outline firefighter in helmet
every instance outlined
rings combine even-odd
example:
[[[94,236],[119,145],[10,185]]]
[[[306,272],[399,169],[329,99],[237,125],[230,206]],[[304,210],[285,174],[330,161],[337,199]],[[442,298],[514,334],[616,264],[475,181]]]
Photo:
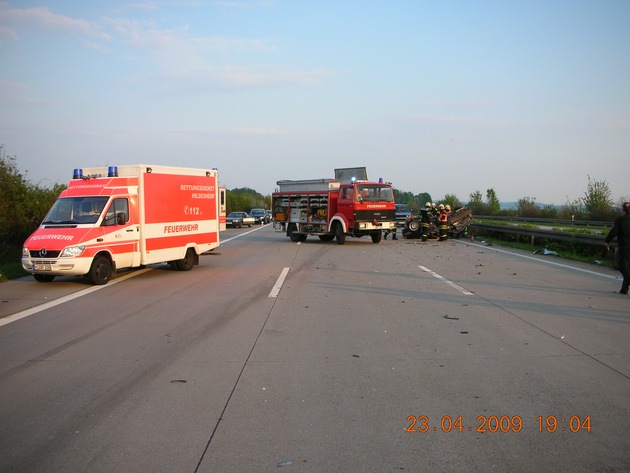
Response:
[[[426,202],[425,206],[420,210],[421,223],[421,237],[423,242],[427,242],[432,216],[432,208],[430,202]]]
[[[439,206],[438,223],[439,241],[447,241],[447,235],[448,215],[447,211],[444,205],[440,204]]]
[[[435,216],[436,220],[439,214],[439,209],[438,209],[436,204],[435,203],[431,203],[431,212],[434,218]]]

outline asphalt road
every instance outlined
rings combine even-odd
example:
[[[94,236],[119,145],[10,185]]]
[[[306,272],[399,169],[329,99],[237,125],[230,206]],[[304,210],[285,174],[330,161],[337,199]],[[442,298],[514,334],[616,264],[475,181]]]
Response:
[[[630,298],[616,293],[621,284],[615,271],[524,252],[514,252],[467,241],[384,241],[375,246],[369,239],[348,239],[344,246],[312,239],[297,245],[269,226],[224,232],[220,255],[205,256],[191,272],[176,272],[163,265],[125,274],[106,286],[92,287],[80,280],[62,278],[42,285],[29,278],[0,284],[0,472],[9,472],[390,472],[411,471],[630,472]]]

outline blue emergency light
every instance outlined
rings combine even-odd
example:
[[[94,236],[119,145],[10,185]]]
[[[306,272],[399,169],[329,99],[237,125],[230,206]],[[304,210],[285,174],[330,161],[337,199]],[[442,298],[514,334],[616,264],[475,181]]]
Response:
[[[82,179],[83,177],[83,170],[80,168],[75,168],[73,171],[73,179]]]
[[[108,169],[108,177],[118,177],[118,170],[117,166],[109,166]]]

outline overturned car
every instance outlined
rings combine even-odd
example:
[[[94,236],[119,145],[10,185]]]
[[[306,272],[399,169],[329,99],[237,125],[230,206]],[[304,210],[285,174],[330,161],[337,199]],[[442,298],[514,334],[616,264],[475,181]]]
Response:
[[[461,236],[466,236],[468,229],[472,222],[472,210],[468,207],[462,207],[452,212],[448,218],[447,230],[449,238],[458,238]],[[421,238],[421,223],[420,218],[415,217],[408,219],[402,231],[403,237],[408,239]],[[437,219],[432,217],[428,235],[432,239],[438,239],[439,235]]]

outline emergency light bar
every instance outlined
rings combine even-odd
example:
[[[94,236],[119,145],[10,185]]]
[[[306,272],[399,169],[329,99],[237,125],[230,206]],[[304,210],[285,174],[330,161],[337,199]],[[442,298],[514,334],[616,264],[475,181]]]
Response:
[[[74,168],[73,173],[73,179],[87,179],[96,177],[100,177],[100,175],[84,176],[82,168]],[[118,177],[118,167],[116,166],[108,166],[108,172],[107,177]]]

